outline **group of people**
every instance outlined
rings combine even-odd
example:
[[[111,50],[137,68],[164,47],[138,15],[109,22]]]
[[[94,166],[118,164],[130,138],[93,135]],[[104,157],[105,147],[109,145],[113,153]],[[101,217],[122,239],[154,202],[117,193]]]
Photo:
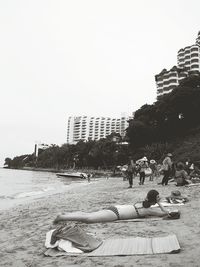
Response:
[[[170,212],[164,207],[160,200],[161,200],[158,190],[150,190],[143,201],[137,202],[133,204],[121,205],[117,205],[109,206],[100,210],[93,212],[85,212],[79,211],[60,214],[55,218],[54,223],[69,221],[75,221],[87,223],[91,223],[110,222],[118,220],[145,218],[150,216],[163,217],[169,218],[176,219],[180,217],[180,212],[177,210]],[[132,188],[133,184],[133,179],[134,175],[139,175],[139,185],[143,185],[147,174],[147,170],[152,172],[149,173],[150,181],[153,181],[153,178],[159,174],[163,175],[161,183],[164,186],[168,185],[169,180],[172,179],[175,181],[177,186],[182,186],[190,183],[194,181],[193,179],[199,179],[200,183],[200,163],[196,162],[191,162],[187,159],[185,163],[181,162],[173,163],[173,156],[171,153],[167,153],[161,165],[157,164],[155,160],[148,161],[147,157],[143,157],[135,162],[131,159],[127,167],[124,171],[128,178],[129,184],[129,188]],[[156,203],[159,208],[153,207]]]
[[[172,160],[173,157],[171,153],[168,153],[164,160],[163,161],[162,170],[164,175],[162,181],[162,185],[167,185],[169,180],[171,179],[175,181],[177,187],[178,186],[182,186],[187,185],[196,181],[200,183],[200,163],[198,162],[194,162],[192,163],[189,159],[188,161],[187,159],[185,163],[181,161],[180,161],[176,163]]]
[[[131,158],[130,160],[126,170],[125,171],[125,175],[126,175],[129,182],[129,188],[132,188],[133,184],[133,177],[137,176],[139,173],[139,185],[144,185],[145,180],[146,176],[149,176],[149,180],[152,181],[153,181],[154,177],[157,176],[158,176],[158,166],[155,160],[153,159],[148,162],[148,161],[147,157],[142,157],[144,158],[138,159],[135,163]]]
[[[163,175],[160,184],[164,186],[168,185],[170,180],[175,182],[177,186],[183,186],[188,184],[196,180],[200,180],[200,163],[196,162],[191,162],[187,159],[185,163],[183,162],[179,162],[175,163],[173,160],[173,156],[171,153],[167,153],[164,159],[160,165],[152,158],[149,162],[146,156],[134,162],[131,158],[129,162],[126,169],[122,170],[125,177],[126,176],[129,183],[129,188],[133,188],[133,178],[139,175],[139,185],[143,185],[147,176],[148,176],[150,181],[153,181],[155,177],[158,177],[159,175]]]

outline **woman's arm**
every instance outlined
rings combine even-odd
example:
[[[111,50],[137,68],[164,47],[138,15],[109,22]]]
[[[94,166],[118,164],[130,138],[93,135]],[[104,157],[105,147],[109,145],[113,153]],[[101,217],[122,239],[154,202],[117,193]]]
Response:
[[[156,202],[159,206],[160,209],[159,209],[156,207],[151,207],[146,209],[146,212],[148,216],[164,217],[165,216],[169,214],[169,211],[166,209],[164,207],[160,202],[160,199],[158,195],[157,198]]]
[[[164,209],[164,206],[159,202],[156,203],[159,205],[159,206],[162,212],[167,215],[169,212],[165,207]]]
[[[161,210],[164,214],[168,214],[170,212],[161,204],[159,194],[157,197],[157,203],[159,206]]]

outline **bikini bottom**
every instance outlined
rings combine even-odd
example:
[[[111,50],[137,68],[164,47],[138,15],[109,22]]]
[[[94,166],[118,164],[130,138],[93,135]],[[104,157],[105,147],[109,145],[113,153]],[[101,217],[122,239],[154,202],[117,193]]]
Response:
[[[114,215],[116,215],[118,220],[120,220],[119,212],[117,208],[118,207],[112,206],[108,207],[103,209],[108,210],[110,210],[116,214]]]

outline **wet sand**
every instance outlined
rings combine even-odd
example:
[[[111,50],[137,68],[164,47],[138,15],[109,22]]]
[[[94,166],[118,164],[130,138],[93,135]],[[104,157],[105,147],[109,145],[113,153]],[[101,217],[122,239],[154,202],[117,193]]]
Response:
[[[15,208],[0,212],[0,266],[31,267],[41,266],[45,267],[56,266],[60,267],[73,266],[146,266],[200,266],[199,260],[200,250],[200,214],[199,210],[200,204],[200,186],[190,187],[176,187],[172,183],[165,187],[157,184],[158,180],[151,182],[146,179],[145,185],[141,186],[138,185],[138,178],[134,179],[134,187],[128,190],[128,182],[120,178],[101,178],[97,181],[93,181],[86,186],[82,186],[70,189],[64,193],[60,193],[40,199],[32,203],[19,206]],[[137,255],[130,256],[100,257],[91,258],[80,255],[76,257],[71,256],[61,257],[46,257],[43,253],[45,249],[44,245],[46,232],[53,228],[52,222],[58,213],[66,211],[74,211],[78,210],[87,211],[94,211],[113,204],[130,204],[142,199],[150,189],[155,189],[159,191],[161,196],[168,196],[172,190],[179,190],[181,193],[189,198],[189,202],[182,206],[178,207],[181,212],[181,218],[177,220],[145,220],[141,222],[128,222],[122,221],[118,222],[91,224],[77,223],[86,231],[94,234],[99,238],[103,240],[110,238],[121,238],[130,236],[151,237],[156,237],[174,233],[178,238],[181,248],[181,252],[177,254]],[[69,225],[74,223],[68,222]]]

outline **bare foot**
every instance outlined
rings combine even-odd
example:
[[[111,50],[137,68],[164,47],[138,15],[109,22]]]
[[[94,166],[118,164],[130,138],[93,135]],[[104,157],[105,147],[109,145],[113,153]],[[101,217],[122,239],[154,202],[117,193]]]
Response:
[[[53,224],[58,224],[61,220],[60,216],[59,215],[54,219]]]

